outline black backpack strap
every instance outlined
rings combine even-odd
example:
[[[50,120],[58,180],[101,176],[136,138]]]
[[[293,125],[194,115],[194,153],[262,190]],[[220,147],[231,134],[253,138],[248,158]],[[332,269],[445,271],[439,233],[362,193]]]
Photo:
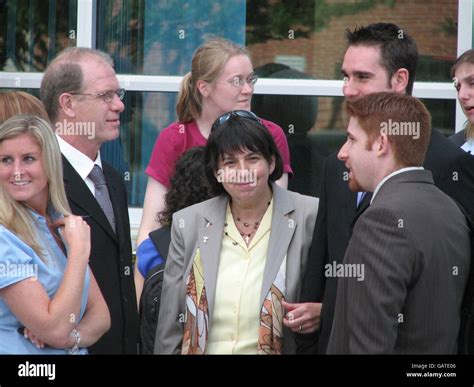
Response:
[[[168,253],[171,240],[171,226],[165,226],[149,233],[149,237],[164,260],[166,261]]]
[[[140,328],[139,332],[140,350],[140,354],[152,354],[154,348],[155,334],[159,316],[159,311],[165,264],[169,248],[171,237],[171,227],[164,227],[150,233],[149,236],[158,252],[162,257],[164,261],[158,264],[149,270],[144,282],[143,289],[140,300],[139,309]]]

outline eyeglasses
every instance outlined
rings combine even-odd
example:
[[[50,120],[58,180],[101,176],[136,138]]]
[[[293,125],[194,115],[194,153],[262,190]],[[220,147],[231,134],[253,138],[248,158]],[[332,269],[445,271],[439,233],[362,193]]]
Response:
[[[126,90],[123,88],[121,88],[116,90],[112,90],[96,93],[69,93],[72,95],[83,95],[90,96],[96,98],[101,98],[104,102],[108,103],[112,102],[113,99],[116,94],[120,100],[123,100]]]
[[[240,117],[252,120],[262,124],[262,123],[258,116],[253,113],[253,112],[245,110],[235,110],[226,113],[217,118],[213,124],[211,128],[211,132],[212,132],[220,126],[229,120],[231,117],[236,118]]]
[[[246,82],[251,87],[253,87],[257,81],[258,80],[258,76],[254,74],[251,74],[250,76],[245,79],[241,77],[235,77],[231,80],[227,81],[227,83],[236,88],[240,88],[244,86]]]

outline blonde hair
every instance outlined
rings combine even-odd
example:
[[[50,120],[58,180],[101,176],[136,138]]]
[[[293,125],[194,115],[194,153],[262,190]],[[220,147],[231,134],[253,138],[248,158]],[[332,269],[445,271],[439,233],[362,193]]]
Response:
[[[21,91],[5,91],[0,93],[0,124],[1,124],[11,117],[22,114],[28,114],[40,117],[48,121],[49,119],[46,111],[41,101],[31,94]]]
[[[67,216],[71,213],[64,188],[61,155],[56,137],[48,122],[42,118],[29,115],[19,115],[9,119],[0,126],[0,144],[5,140],[14,138],[25,133],[33,138],[41,148],[43,165],[48,183],[48,191],[49,204],[57,211]],[[34,219],[30,212],[24,204],[13,199],[5,189],[2,184],[0,187],[0,223],[5,227],[15,234],[34,250],[39,257],[44,258],[44,251],[37,238],[35,230],[33,226]]]
[[[191,71],[185,75],[181,83],[176,109],[179,121],[183,123],[196,120],[200,117],[202,110],[202,97],[196,86],[198,80],[202,80],[210,83],[217,79],[222,72],[229,59],[234,56],[241,55],[245,55],[249,57],[248,51],[244,48],[239,46],[228,40],[220,38],[214,38],[201,45],[195,52],[192,60]]]
[[[457,59],[452,68],[451,73],[452,77],[454,78],[456,74],[455,75],[456,72],[462,64],[468,63],[469,64],[474,65],[474,49],[470,49],[465,52],[458,58]],[[466,140],[472,138],[474,138],[474,124],[468,119],[466,123],[466,130],[465,134]]]

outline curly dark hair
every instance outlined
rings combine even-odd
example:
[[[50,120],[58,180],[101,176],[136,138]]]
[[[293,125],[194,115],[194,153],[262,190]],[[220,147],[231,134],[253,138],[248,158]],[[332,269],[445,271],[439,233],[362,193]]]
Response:
[[[205,147],[195,147],[186,151],[177,162],[174,174],[170,180],[171,186],[165,197],[165,210],[158,214],[158,220],[163,225],[167,225],[171,224],[172,214],[184,208],[206,200],[213,197],[211,186],[206,176],[205,167]]]

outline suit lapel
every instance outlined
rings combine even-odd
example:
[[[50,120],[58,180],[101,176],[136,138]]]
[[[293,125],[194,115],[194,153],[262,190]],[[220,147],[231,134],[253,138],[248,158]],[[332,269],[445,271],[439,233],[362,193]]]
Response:
[[[204,208],[202,212],[203,216],[203,223],[198,226],[198,241],[197,245],[201,252],[201,256],[204,274],[204,278],[209,311],[209,318],[211,322],[214,303],[219,263],[226,210],[228,200],[227,196],[218,196],[215,200],[210,201],[208,206]]]
[[[262,286],[260,298],[260,305],[263,305],[263,302],[275,279],[281,265],[288,252],[288,248],[297,226],[296,221],[288,216],[295,209],[291,200],[284,190],[274,184],[272,185],[273,193],[273,210],[269,246],[264,270]],[[287,295],[292,290],[287,289]]]
[[[115,240],[117,238],[110,225],[104,213],[100,207],[97,201],[85,183],[66,158],[62,156],[64,176],[64,184],[68,200],[83,211],[80,213],[75,213],[75,215],[84,216],[84,215],[92,217],[109,235],[109,236]]]

